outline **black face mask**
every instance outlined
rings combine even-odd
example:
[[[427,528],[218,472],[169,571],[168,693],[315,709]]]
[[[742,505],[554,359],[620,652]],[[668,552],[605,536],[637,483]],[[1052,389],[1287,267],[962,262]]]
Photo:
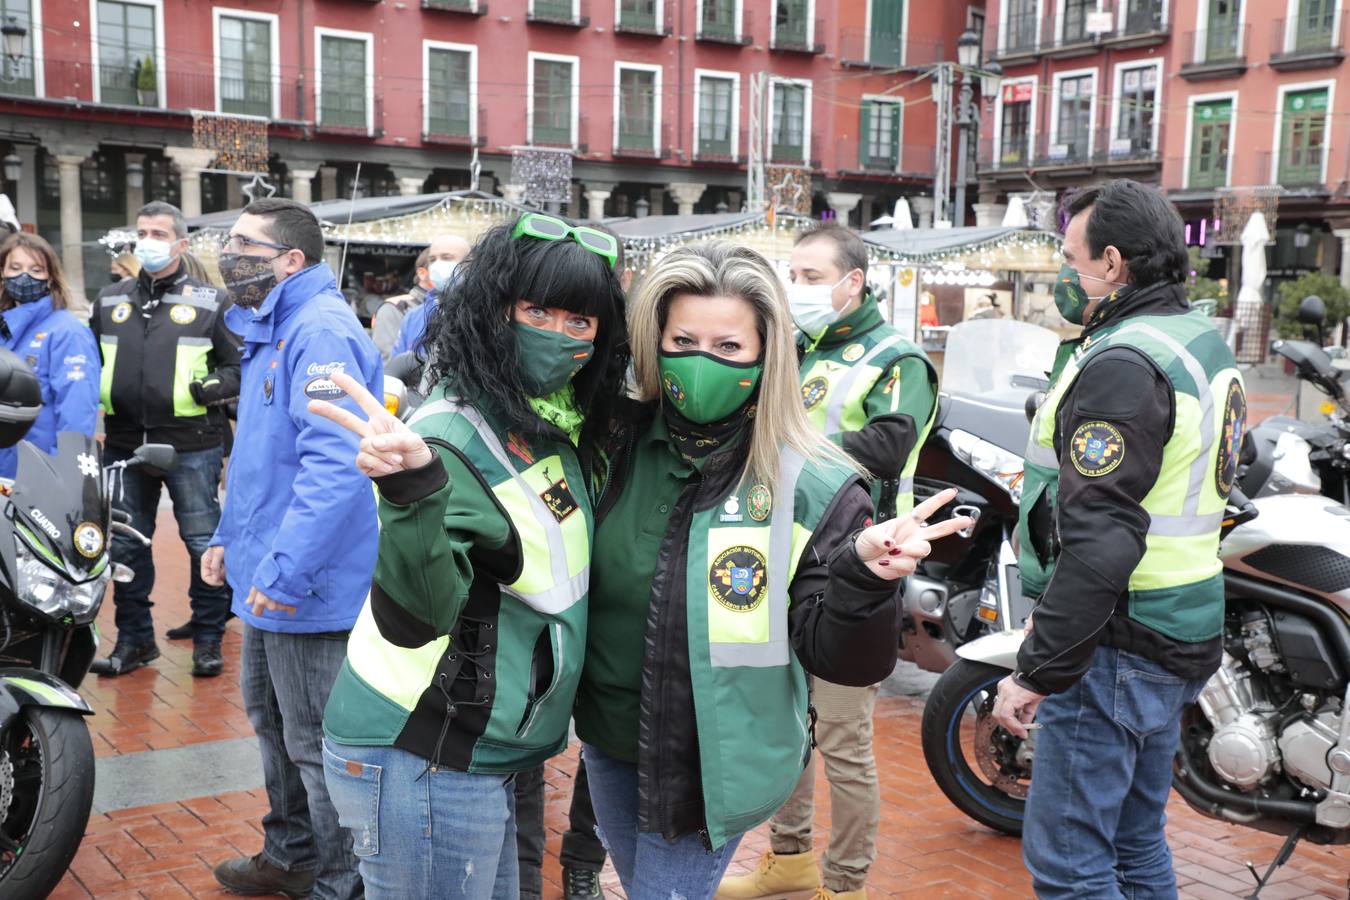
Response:
[[[270,264],[282,254],[272,257],[261,257],[230,253],[223,253],[218,260],[218,267],[226,287],[234,303],[238,306],[255,309],[261,306],[277,283],[277,278]]]

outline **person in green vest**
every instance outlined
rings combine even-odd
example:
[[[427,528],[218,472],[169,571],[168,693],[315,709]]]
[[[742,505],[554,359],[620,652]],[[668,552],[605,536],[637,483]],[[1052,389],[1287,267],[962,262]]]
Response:
[[[872,497],[879,521],[913,509],[913,477],[922,445],[932,425],[937,407],[937,373],[921,349],[885,321],[867,285],[868,250],[855,232],[836,224],[825,224],[800,234],[791,253],[788,298],[798,333],[802,401],[812,424],[859,462],[873,478]],[[879,685],[848,686],[813,677],[810,695],[818,716],[815,738],[830,782],[832,828],[822,871],[818,869],[812,842],[814,764],[807,767],[794,793],[770,822],[770,847],[750,874],[726,879],[717,895],[725,900],[747,900],[821,888],[825,896],[861,900],[868,872],[876,854],[876,834],[880,819],[880,795],[873,749],[872,716]]]
[[[519,889],[513,779],[563,751],[585,647],[593,533],[593,436],[607,432],[613,403],[621,396],[627,363],[623,295],[614,265],[619,247],[612,235],[532,212],[485,234],[463,264],[428,326],[433,390],[407,425],[385,411],[379,400],[337,372],[329,378],[359,401],[369,420],[317,399],[311,408],[362,436],[357,465],[379,488],[380,537],[371,593],[357,621],[324,714],[326,779],[342,825],[352,831],[367,898],[517,898]]]
[[[1188,266],[1181,218],[1158,189],[1123,179],[1079,192],[1067,202],[1068,222],[1055,301],[1064,318],[1084,325],[1083,336],[1035,416],[1026,455],[1020,534],[1024,583],[1038,584],[1040,593],[1014,673],[1000,683],[993,717],[1007,731],[1024,738],[1033,719],[1041,726],[1035,745],[1035,774],[1027,801],[1022,850],[1039,898],[1178,896],[1163,824],[1182,709],[1193,701],[1222,658],[1225,608],[1219,542],[1226,500],[1236,477],[1246,413],[1243,382],[1231,352],[1205,313],[1189,309],[1183,288]]]
[[[633,301],[629,322],[637,402],[623,408],[607,449],[608,475],[598,500],[586,659],[574,714],[598,825],[630,900],[706,900],[713,896],[743,834],[768,819],[790,795],[811,755],[814,716],[807,699],[807,673],[852,686],[880,682],[894,667],[900,617],[896,584],[929,550],[928,542],[968,524],[965,518],[921,524],[953,495],[939,495],[898,520],[875,524],[870,496],[852,459],[813,427],[801,403],[791,322],[779,276],[760,254],[725,241],[714,241],[668,253],[647,273]]]

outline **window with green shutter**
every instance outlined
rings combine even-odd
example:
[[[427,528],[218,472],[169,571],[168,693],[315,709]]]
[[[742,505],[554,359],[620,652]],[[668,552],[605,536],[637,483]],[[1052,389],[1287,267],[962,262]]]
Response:
[[[804,121],[806,88],[801,85],[777,83],[773,85],[773,99],[771,133],[771,159],[775,161],[802,162],[806,160]]]
[[[462,137],[470,137],[472,129],[472,115],[470,85],[471,79],[471,52],[433,47],[428,52],[428,131],[432,134]]]
[[[565,61],[536,60],[534,64],[533,105],[533,142],[537,144],[570,146],[573,142],[571,127],[571,114],[573,95],[573,64]]]
[[[23,55],[15,62],[7,58],[0,58],[0,66],[4,67],[5,78],[0,80],[0,94],[35,96],[34,57],[34,29],[31,12],[31,0],[0,0],[0,24],[7,23],[11,17],[15,24],[28,31],[23,40]]]
[[[735,11],[736,4],[735,0],[702,0],[702,18],[700,24],[700,34],[729,39],[734,37],[736,32]]]
[[[877,169],[894,170],[898,167],[901,126],[901,104],[897,102],[877,101],[864,101],[861,112],[860,143],[860,164],[863,169]]]
[[[572,0],[532,0],[531,7],[531,14],[537,18],[560,22],[569,22],[574,19],[573,6]]]
[[[1195,104],[1192,116],[1192,144],[1190,149],[1189,188],[1206,189],[1226,186],[1230,143],[1232,112],[1232,101],[1228,99]]]
[[[728,78],[705,76],[700,79],[698,90],[699,116],[698,133],[698,154],[702,157],[730,157],[732,153],[732,139],[737,123],[733,120],[735,80]]]
[[[656,73],[652,71],[632,69],[621,69],[619,81],[619,118],[618,145],[620,149],[630,151],[654,151],[655,105],[655,85]]]
[[[321,39],[320,122],[325,125],[367,128],[366,40],[325,35]]]
[[[774,40],[776,46],[797,47],[807,47],[807,31],[808,5],[807,0],[775,0],[775,23]]]
[[[220,56],[218,74],[221,112],[269,116],[272,112],[272,70],[271,29],[270,22],[222,15],[219,20],[219,44]]]
[[[1240,37],[1240,0],[1206,0],[1208,4],[1208,26],[1204,42],[1206,53],[1205,61],[1212,62],[1234,59],[1241,56]]]
[[[1334,25],[1337,0],[1299,0],[1299,10],[1294,50],[1303,52],[1330,49],[1334,46]]]
[[[1284,186],[1321,184],[1328,106],[1328,93],[1326,88],[1308,91],[1290,92],[1284,97],[1281,141],[1277,181]]]
[[[102,103],[132,105],[138,104],[137,77],[141,67],[148,61],[156,62],[156,34],[154,16],[154,7],[136,3],[99,0],[97,6],[100,97]]]
[[[657,28],[656,15],[656,0],[621,0],[619,11],[619,28],[646,31],[653,31]]]
[[[905,15],[905,0],[867,0],[870,4],[869,17],[871,25],[868,35],[868,63],[879,66],[898,66],[902,64]]]

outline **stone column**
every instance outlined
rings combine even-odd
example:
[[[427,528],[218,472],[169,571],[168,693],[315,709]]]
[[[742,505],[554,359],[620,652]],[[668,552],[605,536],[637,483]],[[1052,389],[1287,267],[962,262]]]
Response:
[[[126,214],[128,224],[135,226],[137,212],[146,203],[144,191],[146,173],[144,167],[145,153],[126,153],[125,158],[127,171],[134,163],[142,166],[142,183],[140,187],[133,188],[128,181],[126,188]],[[157,200],[163,198],[152,198]]]
[[[587,217],[592,220],[598,222],[602,221],[605,216],[605,203],[611,196],[616,184],[612,183],[587,183],[584,195],[587,202]]]
[[[850,215],[862,199],[862,194],[858,193],[834,192],[827,192],[826,197],[827,203],[836,214],[840,223],[847,227]]]
[[[309,205],[312,201],[312,180],[317,174],[317,169],[289,169],[289,175],[291,182],[291,196],[295,201]]]
[[[1001,225],[1007,207],[1003,204],[981,202],[973,204],[977,227],[996,227]]]
[[[84,319],[88,317],[89,305],[85,292],[82,245],[83,233],[80,168],[88,154],[72,153],[58,153],[56,157],[59,168],[60,190],[60,229],[62,242],[61,253],[66,280],[72,294],[72,312]]]
[[[189,219],[201,215],[201,170],[210,165],[216,155],[214,150],[183,147],[166,147],[164,153],[176,166],[180,175],[181,197],[181,208],[185,217]]]
[[[876,217],[874,213],[873,198],[869,195],[863,197],[860,204],[860,229],[865,231],[869,229],[871,221]]]
[[[320,189],[320,195],[319,200],[337,199],[337,167],[329,165],[319,167]]]
[[[678,205],[678,215],[692,215],[696,204],[706,189],[706,184],[702,183],[682,182],[673,182],[668,185],[668,190]]]
[[[1344,287],[1350,288],[1350,229],[1334,229],[1332,234],[1340,240],[1340,271],[1339,275],[1341,283]]]
[[[503,197],[509,202],[515,204],[523,204],[526,185],[518,183],[512,183],[508,182],[500,185]]]
[[[16,212],[20,223],[36,226],[38,218],[37,191],[38,180],[36,167],[38,147],[36,144],[17,144],[14,151],[22,160],[22,174],[17,185],[17,205]]]
[[[933,227],[934,200],[930,197],[922,196],[910,197],[910,204],[917,217],[918,228],[924,229]]]

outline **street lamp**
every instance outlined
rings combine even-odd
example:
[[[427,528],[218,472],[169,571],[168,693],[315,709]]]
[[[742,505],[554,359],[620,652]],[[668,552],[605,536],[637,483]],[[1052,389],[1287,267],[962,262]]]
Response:
[[[22,158],[16,153],[12,152],[3,158],[3,172],[5,180],[11,183],[17,183],[20,179],[22,172]]]
[[[137,162],[133,162],[126,165],[126,187],[132,190],[139,190],[143,188],[144,184],[144,164]]]
[[[981,91],[987,101],[996,94],[1003,70],[997,62],[990,60],[983,69],[979,68],[981,38],[974,30],[966,29],[957,40],[957,59],[962,71],[956,123],[959,129],[956,193],[952,221],[958,227],[965,225],[965,207],[970,135],[976,124],[978,112],[973,101],[974,87],[972,75],[979,78]]]
[[[7,16],[4,25],[0,27],[0,33],[3,37],[5,64],[0,74],[0,81],[11,84],[19,79],[19,64],[24,55],[24,48],[28,30],[20,24],[15,16]]]
[[[981,40],[978,34],[973,29],[967,29],[957,38],[957,56],[959,65],[967,69],[973,68],[978,65]]]

